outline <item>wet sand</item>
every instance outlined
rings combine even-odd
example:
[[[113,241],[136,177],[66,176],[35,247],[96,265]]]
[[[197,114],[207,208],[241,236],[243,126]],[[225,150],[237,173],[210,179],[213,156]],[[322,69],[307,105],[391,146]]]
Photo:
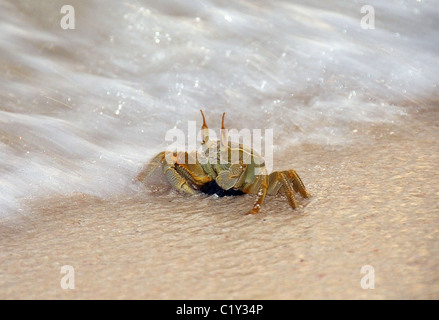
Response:
[[[381,125],[359,127],[357,134],[368,132],[369,142],[342,148],[324,148],[318,145],[304,145],[275,156],[275,167],[281,169],[293,166],[300,174],[312,196],[308,201],[298,197],[300,208],[292,212],[284,196],[268,197],[259,215],[245,215],[253,203],[252,196],[221,198],[201,196],[189,197],[161,188],[160,184],[145,189],[134,198],[100,199],[86,195],[57,196],[47,199],[29,200],[26,204],[31,212],[15,220],[3,218],[0,225],[0,299],[135,298],[160,299],[292,299],[326,298],[335,299],[439,299],[439,204],[439,144],[439,112],[431,108],[408,114],[403,126]],[[72,265],[75,271],[75,290],[63,290],[60,286],[62,265]],[[375,289],[363,290],[359,282],[364,275],[359,272],[363,265],[371,265],[375,272]]]

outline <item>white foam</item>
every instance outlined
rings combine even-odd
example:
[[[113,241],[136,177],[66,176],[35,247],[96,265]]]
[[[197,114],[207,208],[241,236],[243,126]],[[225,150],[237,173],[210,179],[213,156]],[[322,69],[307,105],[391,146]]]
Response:
[[[417,102],[437,96],[439,77],[438,43],[436,39],[438,8],[434,3],[421,1],[404,3],[369,1],[376,11],[375,30],[362,30],[360,4],[337,1],[275,1],[263,3],[244,2],[232,3],[225,7],[215,1],[158,2],[154,1],[106,1],[105,5],[73,3],[77,15],[76,30],[64,30],[59,27],[60,5],[55,2],[0,3],[0,98],[1,167],[0,172],[0,215],[13,214],[20,206],[20,200],[47,194],[81,192],[103,197],[137,191],[132,180],[144,162],[166,146],[164,139],[166,131],[174,126],[186,130],[188,120],[200,121],[199,108],[205,109],[209,126],[219,129],[221,113],[226,111],[228,128],[274,128],[274,141],[283,146],[304,143],[328,144],[342,146],[363,138],[365,133],[356,130],[356,124],[363,125],[399,121]]]

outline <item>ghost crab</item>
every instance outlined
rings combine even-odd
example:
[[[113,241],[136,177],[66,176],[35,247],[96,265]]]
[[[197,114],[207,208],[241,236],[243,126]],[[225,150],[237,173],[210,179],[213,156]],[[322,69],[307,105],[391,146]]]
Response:
[[[209,140],[208,128],[203,111],[200,110],[203,118],[202,137],[203,155],[211,161],[200,161],[195,154],[185,152],[180,154],[163,151],[156,155],[137,176],[138,181],[146,181],[158,167],[162,167],[163,172],[171,186],[177,190],[191,195],[198,191],[210,194],[216,194],[220,196],[228,195],[255,194],[257,199],[249,213],[254,214],[258,213],[266,195],[276,195],[282,188],[290,205],[294,210],[297,206],[294,194],[296,191],[303,197],[308,199],[309,195],[302,181],[295,170],[275,171],[268,175],[263,158],[252,149],[229,141],[227,131],[224,125],[225,112],[222,119],[221,141]],[[233,152],[239,156],[239,161],[235,163],[231,161]],[[219,161],[225,157],[227,161]]]

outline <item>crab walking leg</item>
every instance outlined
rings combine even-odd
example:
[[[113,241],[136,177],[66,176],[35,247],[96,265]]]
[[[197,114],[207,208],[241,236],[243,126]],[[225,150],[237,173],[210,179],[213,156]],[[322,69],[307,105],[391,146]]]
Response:
[[[163,151],[156,155],[142,170],[137,176],[137,180],[141,181],[142,182],[152,175],[153,172],[159,167],[163,165],[165,158],[165,152]]]
[[[194,190],[190,187],[187,180],[178,173],[174,166],[174,164],[170,164],[166,163],[163,166],[163,171],[168,180],[172,187],[179,191],[183,191],[184,192],[192,195],[195,194]]]
[[[310,195],[306,189],[306,188],[301,179],[299,175],[294,170],[294,177],[295,177],[293,181],[296,181],[293,183],[297,184],[296,183],[298,184],[299,191],[304,198],[309,198],[310,196]]]
[[[277,194],[279,191],[281,187],[282,187],[285,192],[286,195],[289,203],[294,210],[297,206],[294,195],[293,188],[287,178],[287,171],[283,172],[280,172],[276,171],[271,173],[269,177],[269,181],[268,194],[273,195]]]
[[[257,194],[258,198],[249,214],[254,214],[258,213],[261,207],[267,192],[268,184],[268,175],[264,174],[265,175],[260,175],[256,178],[255,185],[259,185],[259,188]]]
[[[308,198],[310,196],[309,195],[301,179],[295,170],[287,170],[289,171],[285,171],[285,172],[292,181],[294,190],[297,192],[299,192],[304,198]]]
[[[269,195],[276,195],[279,191],[282,186],[281,180],[280,177],[280,172],[276,171],[273,171],[269,176],[269,183],[267,191],[268,196]]]
[[[290,182],[288,181],[287,176],[285,173],[281,172],[279,175],[280,179],[280,183],[281,182],[286,195],[289,203],[292,208],[294,209],[298,206],[297,205],[294,195],[293,188]]]

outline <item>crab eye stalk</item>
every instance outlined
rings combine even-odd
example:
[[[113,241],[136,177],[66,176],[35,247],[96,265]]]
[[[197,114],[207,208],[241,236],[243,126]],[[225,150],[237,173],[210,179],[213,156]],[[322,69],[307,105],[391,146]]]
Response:
[[[225,127],[224,122],[225,117],[225,113],[224,111],[222,118],[221,135],[221,146],[227,146],[228,144],[228,131]]]
[[[203,122],[201,129],[202,137],[203,141],[202,144],[204,144],[208,141],[209,137],[208,132],[209,132],[205,117],[205,116],[202,110],[200,110],[201,114],[202,114]]]

